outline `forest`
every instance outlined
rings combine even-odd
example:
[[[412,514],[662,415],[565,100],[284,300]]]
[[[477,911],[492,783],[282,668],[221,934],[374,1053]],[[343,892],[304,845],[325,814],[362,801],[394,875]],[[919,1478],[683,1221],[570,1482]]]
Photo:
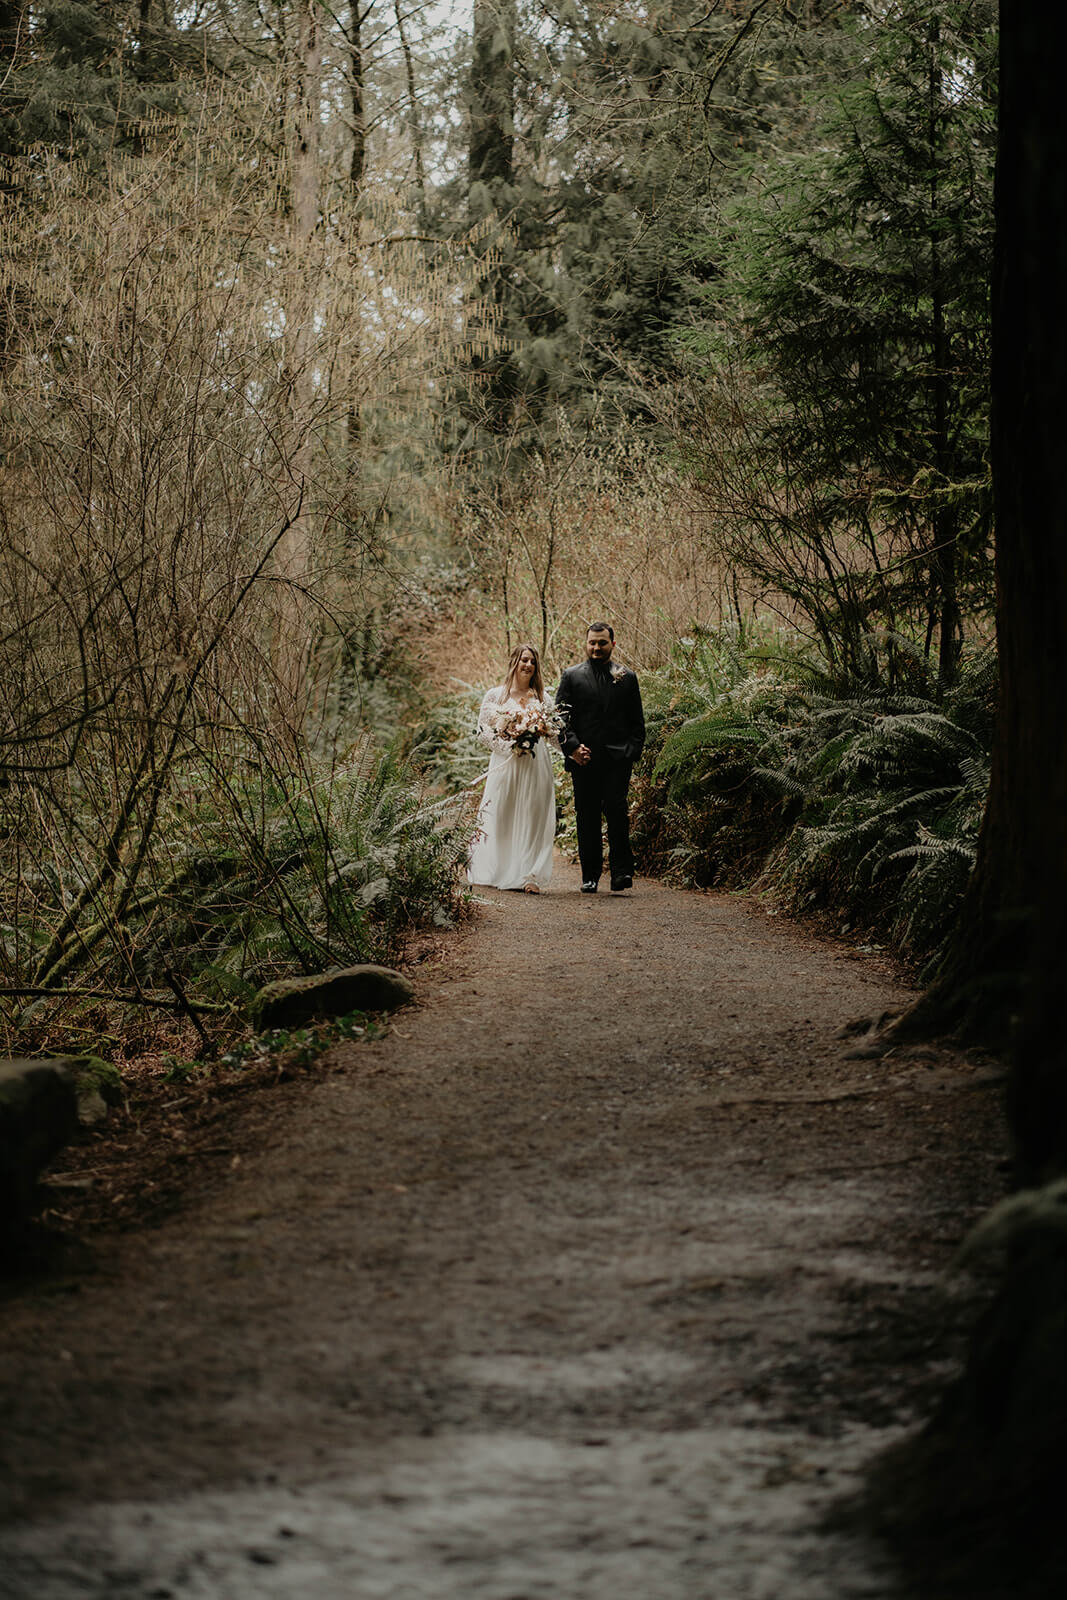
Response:
[[[774,886],[792,906],[862,927],[918,963],[936,962],[958,917],[988,783],[996,687],[988,421],[995,31],[990,5],[615,7],[547,11],[478,5],[466,27],[429,8],[136,4],[5,7],[4,476],[4,1031],[20,1050],[96,1027],[88,998],[221,1008],[278,972],[396,952],[408,928],[456,915],[466,790],[479,771],[472,710],[517,638],[531,638],[556,674],[578,651],[588,616],[616,618],[625,654],[644,674],[653,733],[637,800],[643,867],[685,884]]]
[[[0,0],[0,885],[0,1026],[7,1056],[80,1053],[124,1063],[149,1049],[204,1061],[242,1036],[247,1002],[272,978],[404,955],[469,914],[464,869],[483,757],[473,734],[478,702],[517,642],[534,642],[553,681],[580,653],[587,620],[607,616],[642,684],[650,739],[632,791],[638,871],[682,887],[740,891],[902,960],[923,996],[868,1041],[873,1060],[906,1037],[952,1035],[1004,1054],[1019,1193],[989,1226],[1009,1243],[1000,1300],[978,1344],[961,1459],[978,1433],[1014,1464],[996,1490],[1032,1502],[1067,1431],[1061,1360],[1047,1354],[1067,1315],[1063,1254],[1067,1111],[1061,995],[1067,787],[1057,686],[1067,576],[1056,430],[1067,367],[1057,295],[1067,252],[1062,124],[1052,66],[1063,20],[1049,2],[1001,19],[991,0],[475,0],[471,10],[405,0]],[[574,844],[569,794],[559,780],[559,845]]]

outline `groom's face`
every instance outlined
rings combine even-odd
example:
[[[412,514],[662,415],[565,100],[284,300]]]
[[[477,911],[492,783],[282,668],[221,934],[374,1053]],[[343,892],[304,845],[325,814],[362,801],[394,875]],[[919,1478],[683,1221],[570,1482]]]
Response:
[[[592,660],[605,660],[611,657],[614,646],[614,641],[607,631],[596,631],[590,630],[587,634],[586,643],[587,657]]]

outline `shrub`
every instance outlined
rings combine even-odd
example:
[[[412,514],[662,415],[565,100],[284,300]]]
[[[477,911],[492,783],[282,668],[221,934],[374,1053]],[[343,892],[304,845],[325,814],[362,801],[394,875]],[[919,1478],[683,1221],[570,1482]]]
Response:
[[[226,1004],[275,977],[368,960],[395,961],[415,928],[451,925],[463,902],[461,879],[471,822],[462,801],[443,804],[426,796],[397,756],[360,746],[343,761],[269,760],[249,750],[201,755],[168,791],[134,896],[128,898],[117,883],[100,890],[92,912],[61,944],[59,957],[42,985],[39,952],[52,947],[78,883],[93,871],[95,835],[75,818],[82,854],[67,854],[62,872],[29,872],[18,886],[8,885],[8,903],[17,909],[0,942],[9,986],[186,997],[191,1002]],[[9,1038],[39,1030],[57,1003],[38,997],[33,1005],[12,1010]]]
[[[635,776],[633,814],[635,848],[643,870],[702,887],[739,884],[758,873],[767,854],[788,827],[792,802],[756,779],[759,765],[800,693],[791,677],[780,676],[782,661],[794,672],[793,653],[776,647],[788,641],[764,628],[754,637],[742,630],[699,631],[678,645],[664,670],[644,678],[648,740],[644,759]]]
[[[987,652],[966,663],[952,691],[939,698],[920,657],[900,639],[890,640],[898,683],[901,654],[911,661],[908,693],[865,685],[829,693],[820,661],[771,651],[745,652],[735,639],[686,647],[651,684],[650,749],[635,786],[635,840],[643,869],[699,886],[755,884],[776,890],[793,909],[833,913],[840,921],[874,928],[911,956],[936,957],[953,923],[972,865],[987,785],[996,687],[996,660]]]

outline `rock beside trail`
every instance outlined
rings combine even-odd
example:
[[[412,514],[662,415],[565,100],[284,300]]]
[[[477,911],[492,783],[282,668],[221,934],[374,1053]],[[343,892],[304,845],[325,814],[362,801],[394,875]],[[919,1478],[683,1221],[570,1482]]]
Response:
[[[79,1124],[84,1127],[96,1126],[106,1119],[109,1107],[119,1104],[122,1097],[122,1080],[118,1069],[111,1063],[97,1056],[90,1056],[70,1060],[69,1065],[74,1077]]]
[[[77,1058],[58,1058],[50,1060],[11,1060],[0,1063],[0,1235],[15,1236],[33,1210],[38,1174],[79,1129],[77,1074],[83,1062]]]
[[[250,1005],[251,1022],[260,1031],[298,1027],[315,1020],[324,1020],[344,1016],[354,1011],[369,1012],[391,1011],[411,1000],[414,994],[413,986],[400,972],[383,966],[364,964],[310,976],[278,980],[260,990]]]

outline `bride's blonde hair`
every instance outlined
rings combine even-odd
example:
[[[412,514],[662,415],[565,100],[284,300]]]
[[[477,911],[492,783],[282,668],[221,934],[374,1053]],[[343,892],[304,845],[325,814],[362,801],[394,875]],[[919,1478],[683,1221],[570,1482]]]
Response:
[[[503,688],[503,699],[508,699],[516,682],[518,666],[523,654],[528,651],[534,659],[534,670],[530,686],[539,699],[544,699],[544,687],[539,652],[531,643],[520,643],[512,650],[508,663],[508,669]]]

